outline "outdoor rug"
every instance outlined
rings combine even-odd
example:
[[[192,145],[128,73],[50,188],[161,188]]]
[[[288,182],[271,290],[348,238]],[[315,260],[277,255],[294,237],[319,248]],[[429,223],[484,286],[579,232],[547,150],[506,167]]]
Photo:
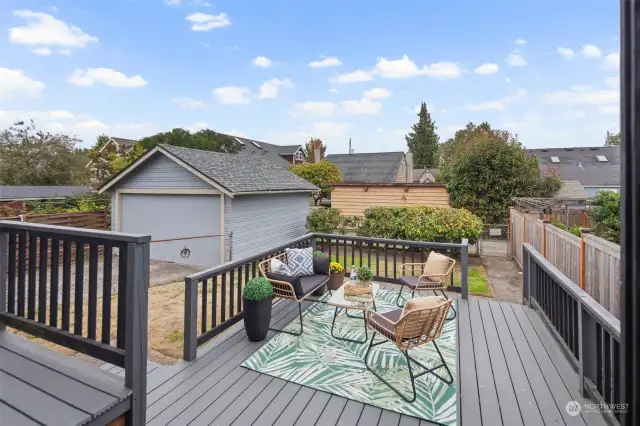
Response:
[[[365,368],[364,358],[369,342],[360,344],[341,341],[331,337],[331,327],[335,308],[322,303],[315,303],[304,313],[304,333],[298,337],[279,332],[245,361],[242,366],[271,376],[388,410],[445,425],[455,425],[457,421],[457,391],[456,387],[457,357],[457,320],[445,321],[443,332],[437,343],[454,377],[452,385],[446,384],[429,373],[416,379],[416,402],[408,404]],[[405,395],[411,397],[411,387],[405,357],[392,343],[387,343],[373,347],[369,356],[370,364],[377,365],[377,371]],[[362,319],[348,318],[342,310],[337,318],[334,334],[356,340],[364,340],[364,325]],[[409,351],[410,355],[426,366],[435,366],[440,360],[432,343]],[[394,303],[398,292],[380,290],[376,298],[377,312],[386,312],[397,308]],[[285,328],[294,331],[299,330],[299,317]],[[424,371],[418,365],[412,364],[413,373]],[[435,371],[443,377],[448,377],[445,368]],[[350,315],[361,315],[360,311],[351,310]],[[383,339],[377,334],[375,343]],[[373,333],[369,330],[369,340]]]

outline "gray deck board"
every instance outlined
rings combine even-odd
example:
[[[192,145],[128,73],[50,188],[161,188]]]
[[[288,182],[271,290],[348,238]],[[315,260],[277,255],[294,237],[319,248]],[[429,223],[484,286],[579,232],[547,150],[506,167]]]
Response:
[[[252,424],[256,426],[273,425],[280,415],[286,408],[297,393],[298,391],[302,389],[302,386],[287,381],[287,383],[278,394]]]
[[[295,396],[290,402],[285,409],[274,423],[274,425],[281,426],[293,426],[316,392],[314,389],[302,386],[298,391]]]
[[[331,396],[328,392],[316,391],[312,398],[298,418],[295,424],[297,426],[301,426],[314,425],[322,414]]]
[[[316,425],[321,426],[331,426],[336,424],[340,417],[344,408],[347,404],[348,400],[342,397],[336,395],[332,395],[329,401],[326,406],[324,411],[316,423]]]
[[[0,425],[23,426],[40,426],[40,424],[12,408],[1,401],[0,402]]]
[[[469,301],[458,299],[458,333],[459,348],[458,355],[459,391],[460,399],[460,412],[458,417],[463,423],[467,418],[472,419],[478,419],[481,417],[480,410],[480,403],[475,360],[470,316],[469,311]]]
[[[361,414],[364,408],[364,404],[362,403],[351,400],[349,400],[345,406],[341,414],[337,423],[337,426],[352,426],[356,424],[359,420]]]
[[[389,411],[383,410],[380,417],[378,422],[378,426],[398,426],[399,424],[400,419],[400,415],[397,413]]]
[[[414,417],[406,416],[407,415],[402,415],[400,419],[399,426],[420,426],[420,420]]]
[[[381,415],[383,409],[369,405],[365,405],[365,406],[360,416],[357,426],[364,426],[377,425]]]
[[[252,401],[244,412],[233,421],[232,426],[244,426],[253,424],[261,414],[272,402],[287,383],[286,381],[280,379],[274,378],[260,394],[259,396]]]

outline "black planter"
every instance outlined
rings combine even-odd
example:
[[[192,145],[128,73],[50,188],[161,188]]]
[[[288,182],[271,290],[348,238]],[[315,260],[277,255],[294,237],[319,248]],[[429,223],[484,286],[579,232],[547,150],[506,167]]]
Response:
[[[244,321],[245,329],[248,339],[253,342],[263,341],[267,335],[270,323],[272,308],[272,298],[266,298],[261,301],[257,302],[244,299]]]

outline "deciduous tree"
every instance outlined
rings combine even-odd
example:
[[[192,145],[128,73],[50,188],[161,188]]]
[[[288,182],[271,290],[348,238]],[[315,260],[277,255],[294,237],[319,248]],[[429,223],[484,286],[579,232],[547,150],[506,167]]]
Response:
[[[620,146],[621,138],[621,134],[619,133],[615,134],[608,131],[606,133],[605,142],[605,146]]]
[[[425,168],[437,166],[439,164],[438,153],[438,147],[439,137],[436,132],[437,128],[428,111],[426,103],[422,102],[418,115],[419,119],[417,123],[412,126],[412,131],[408,133],[405,137],[408,147],[413,156],[414,168]]]
[[[320,188],[320,191],[313,195],[315,206],[321,203],[322,199],[331,197],[331,184],[343,182],[343,177],[338,166],[328,162],[327,160],[322,160],[318,163],[310,163],[294,165],[290,167],[291,171],[300,177]]]
[[[312,137],[305,145],[303,149],[304,153],[305,160],[309,163],[315,163],[315,158],[314,149],[319,146],[321,150],[321,159],[326,159],[326,151],[327,147],[322,141],[321,139]]]
[[[612,191],[602,190],[597,192],[594,198],[594,206],[589,213],[593,220],[595,234],[600,237],[619,244],[620,242],[620,228],[621,224],[620,217],[620,193]]]
[[[192,148],[225,153],[236,153],[240,150],[241,145],[231,137],[214,131],[210,129],[204,129],[193,133],[188,130],[181,128],[174,128],[173,130],[166,132],[159,133],[155,135],[143,138],[138,143],[145,149],[149,149],[158,144],[166,144],[188,148]]]

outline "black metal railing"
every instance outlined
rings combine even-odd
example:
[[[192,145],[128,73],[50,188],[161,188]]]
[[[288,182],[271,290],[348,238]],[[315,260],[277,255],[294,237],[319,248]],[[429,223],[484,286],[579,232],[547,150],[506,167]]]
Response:
[[[125,368],[125,385],[133,390],[136,401],[132,406],[132,415],[138,419],[134,424],[143,424],[146,389],[147,329],[147,297],[149,274],[149,236],[135,235],[11,221],[0,221],[0,330],[9,327],[91,356],[100,360]]]
[[[620,350],[620,321],[563,274],[529,244],[523,244],[523,303],[539,311],[544,321],[551,331],[579,375],[581,393],[588,396],[598,404],[607,404],[609,408],[620,402],[619,383],[620,366],[619,362]],[[619,420],[619,411],[603,409],[610,422],[616,424]]]
[[[184,360],[192,360],[196,358],[197,348],[242,319],[243,315],[242,302],[242,290],[246,282],[259,274],[258,264],[262,261],[282,253],[288,248],[313,246],[315,250],[322,251],[330,256],[332,260],[342,264],[346,271],[352,265],[360,266],[367,265],[372,268],[375,280],[393,283],[398,282],[401,263],[412,263],[425,262],[429,251],[434,250],[459,253],[461,265],[461,291],[463,299],[468,297],[468,244],[466,240],[458,244],[396,240],[326,234],[308,234],[283,245],[247,258],[229,262],[217,267],[185,277],[185,298]]]

